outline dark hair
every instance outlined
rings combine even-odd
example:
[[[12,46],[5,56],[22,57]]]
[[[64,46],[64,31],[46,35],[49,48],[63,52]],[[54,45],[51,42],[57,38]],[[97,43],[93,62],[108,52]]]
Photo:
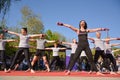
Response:
[[[84,21],[85,24],[84,29],[87,29],[87,24],[85,20],[82,20],[79,22],[79,28],[81,28],[80,23],[83,21]]]
[[[27,34],[27,28],[21,28],[26,31]]]

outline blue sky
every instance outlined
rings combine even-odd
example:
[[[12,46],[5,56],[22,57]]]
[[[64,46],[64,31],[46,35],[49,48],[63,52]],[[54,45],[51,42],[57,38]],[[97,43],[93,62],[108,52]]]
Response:
[[[45,30],[52,29],[50,30],[58,32],[65,36],[68,40],[71,40],[73,38],[77,38],[77,35],[72,31],[66,28],[62,27],[59,27],[55,24],[59,21],[61,22],[70,24],[78,28],[79,21],[82,20],[86,20],[86,21],[88,24],[88,28],[89,28],[106,27],[110,29],[109,34],[112,37],[120,37],[120,0],[23,0],[21,1],[16,3],[12,3],[11,9],[10,10],[6,17],[7,19],[7,25],[10,26],[17,26],[21,20],[21,14],[20,10],[21,10],[23,6],[27,6],[36,14],[40,15],[45,28]],[[102,32],[102,36],[103,38],[106,37],[106,32]],[[90,33],[89,36],[94,37],[95,37],[95,33]]]

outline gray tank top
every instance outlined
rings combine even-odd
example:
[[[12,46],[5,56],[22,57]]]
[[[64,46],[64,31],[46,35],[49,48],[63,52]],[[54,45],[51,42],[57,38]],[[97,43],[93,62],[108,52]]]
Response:
[[[105,50],[104,39],[100,39],[94,38],[95,44],[94,42],[96,50]]]
[[[49,40],[43,39],[39,39],[35,40],[37,41],[37,49],[44,49],[45,47],[45,43]]]
[[[77,48],[77,44],[73,43],[71,43],[71,53],[74,54]]]
[[[105,42],[105,53],[108,54],[112,54],[112,45],[110,44],[106,44]]]
[[[0,39],[0,50],[5,50],[5,46],[6,40],[4,40]]]
[[[29,48],[29,44],[28,44],[30,37],[30,35],[25,35],[19,34],[20,39],[19,46],[19,47],[28,48]]]
[[[59,52],[60,48],[56,48],[55,47],[51,48],[53,52],[53,56],[59,56]]]

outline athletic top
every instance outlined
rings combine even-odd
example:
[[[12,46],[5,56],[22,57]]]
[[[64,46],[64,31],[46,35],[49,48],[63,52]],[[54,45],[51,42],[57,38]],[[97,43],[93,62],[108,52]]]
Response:
[[[5,50],[5,44],[7,40],[0,39],[0,50]]]
[[[96,50],[104,50],[105,49],[104,40],[105,39],[102,39],[94,38],[94,42]]]
[[[110,44],[106,44],[105,42],[105,53],[108,54],[112,54],[112,45]]]
[[[60,48],[53,48],[55,47],[51,48],[53,52],[53,56],[60,56],[58,55]]]
[[[85,56],[86,56],[85,51],[82,51],[80,57]]]
[[[74,43],[70,43],[71,45],[71,53],[74,54],[76,50],[77,46],[78,45]]]
[[[89,32],[85,31],[81,31],[80,29],[80,33],[78,35],[78,46],[83,47],[89,46],[88,40],[87,35],[88,37],[87,33]]]
[[[35,40],[37,41],[37,49],[44,49],[45,47],[45,43],[49,40],[43,39],[39,39]]]
[[[30,37],[30,35],[25,35],[19,34],[20,39],[19,46],[20,47],[25,48],[29,48],[29,44],[28,44]]]

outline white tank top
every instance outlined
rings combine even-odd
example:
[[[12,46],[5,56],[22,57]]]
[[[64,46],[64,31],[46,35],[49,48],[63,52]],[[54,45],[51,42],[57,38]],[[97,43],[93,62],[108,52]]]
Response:
[[[60,48],[51,48],[53,52],[53,56],[59,56],[59,53],[58,55]]]
[[[74,54],[77,48],[77,44],[73,43],[71,43],[71,53]]]

